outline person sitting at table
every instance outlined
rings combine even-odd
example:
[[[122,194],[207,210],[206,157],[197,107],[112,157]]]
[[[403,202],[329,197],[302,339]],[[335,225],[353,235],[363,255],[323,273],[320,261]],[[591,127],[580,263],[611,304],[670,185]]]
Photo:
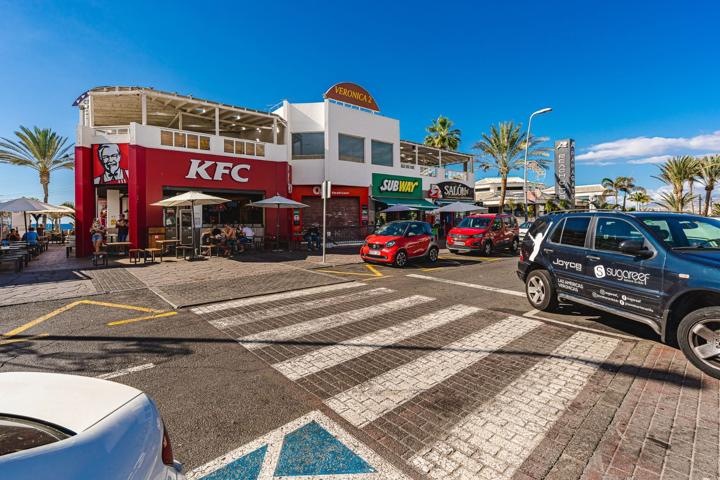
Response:
[[[242,225],[240,233],[241,235],[238,241],[239,241],[241,249],[241,253],[245,251],[245,245],[252,245],[255,233],[250,227],[246,225]]]
[[[12,228],[7,236],[7,240],[10,242],[16,241],[20,241],[22,239],[21,238],[17,230],[18,229]]]
[[[312,224],[307,230],[304,238],[307,244],[308,251],[321,248],[320,235],[321,237],[319,228],[317,224]]]
[[[22,236],[22,241],[26,241],[28,245],[32,245],[34,246],[38,244],[38,235],[34,228],[35,227],[30,227],[28,231]]]
[[[235,227],[231,224],[227,224],[223,229],[224,237],[227,250],[231,255],[237,252],[237,231]]]
[[[100,253],[103,242],[103,237],[105,230],[100,221],[100,219],[96,218],[93,223],[90,230],[91,235],[91,239],[94,249],[95,253]]]

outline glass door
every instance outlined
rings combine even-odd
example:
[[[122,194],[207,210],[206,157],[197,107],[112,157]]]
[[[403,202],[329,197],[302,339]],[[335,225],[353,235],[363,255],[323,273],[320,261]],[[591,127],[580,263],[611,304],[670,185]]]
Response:
[[[192,245],[192,210],[188,208],[180,209],[180,218],[179,222],[180,226],[180,243],[183,245]]]
[[[178,227],[175,208],[165,208],[164,211],[164,216],[165,238],[168,240],[178,240]]]

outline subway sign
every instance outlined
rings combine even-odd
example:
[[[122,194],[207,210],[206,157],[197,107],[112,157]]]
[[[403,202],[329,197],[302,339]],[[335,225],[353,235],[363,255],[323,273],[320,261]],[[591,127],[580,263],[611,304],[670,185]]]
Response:
[[[409,198],[417,198],[419,199],[423,197],[422,184],[422,178],[373,173],[372,180],[372,188],[373,196],[378,197]]]

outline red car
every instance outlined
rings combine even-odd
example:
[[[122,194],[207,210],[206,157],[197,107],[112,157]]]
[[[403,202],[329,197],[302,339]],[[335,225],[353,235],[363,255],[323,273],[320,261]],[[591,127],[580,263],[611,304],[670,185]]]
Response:
[[[430,224],[426,222],[416,221],[393,221],[382,227],[373,234],[367,237],[360,251],[361,258],[366,262],[374,262],[388,264],[398,267],[404,267],[410,259],[425,258],[433,263],[437,261],[439,248],[435,242]]]
[[[451,253],[479,251],[486,256],[491,255],[494,250],[500,248],[507,248],[514,253],[518,251],[519,245],[519,227],[517,221],[511,214],[474,214],[465,217],[458,226],[451,229],[446,239],[447,247]]]

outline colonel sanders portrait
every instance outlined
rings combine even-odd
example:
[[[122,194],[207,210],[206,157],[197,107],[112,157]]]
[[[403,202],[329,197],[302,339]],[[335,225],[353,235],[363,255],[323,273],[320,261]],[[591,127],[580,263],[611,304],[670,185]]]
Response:
[[[121,163],[122,157],[119,145],[115,144],[99,144],[97,150],[98,159],[103,169],[103,174],[94,177],[94,184],[126,184],[128,179],[128,171],[120,167]]]

